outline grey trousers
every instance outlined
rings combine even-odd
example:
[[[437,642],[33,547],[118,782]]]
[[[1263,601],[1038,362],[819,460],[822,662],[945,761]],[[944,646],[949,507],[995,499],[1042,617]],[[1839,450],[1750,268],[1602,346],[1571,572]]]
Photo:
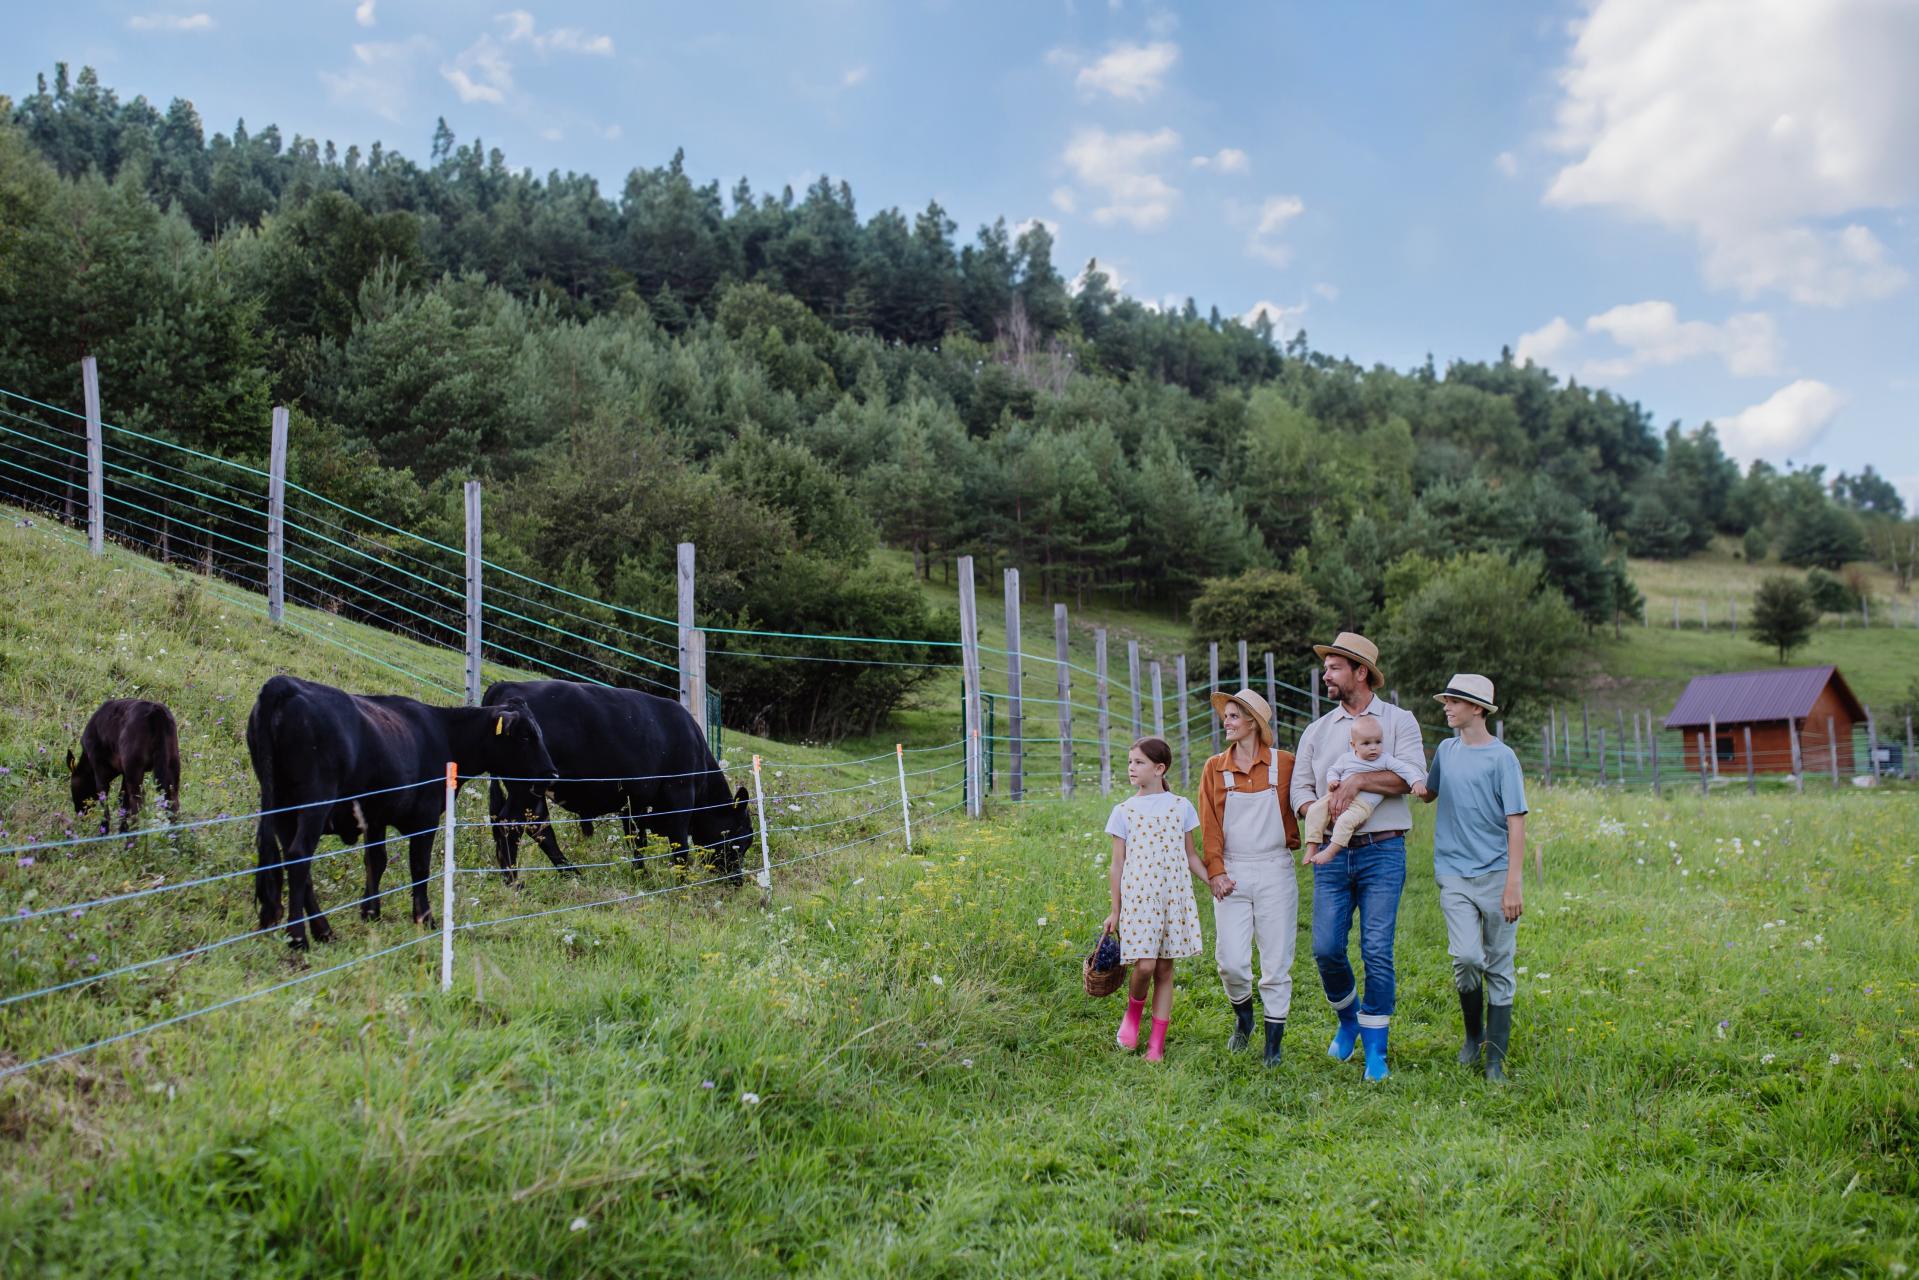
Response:
[[[1476,877],[1436,876],[1440,902],[1445,921],[1457,990],[1469,992],[1484,985],[1489,1005],[1512,1005],[1515,991],[1514,967],[1517,923],[1505,921],[1500,904],[1507,875],[1504,869]]]

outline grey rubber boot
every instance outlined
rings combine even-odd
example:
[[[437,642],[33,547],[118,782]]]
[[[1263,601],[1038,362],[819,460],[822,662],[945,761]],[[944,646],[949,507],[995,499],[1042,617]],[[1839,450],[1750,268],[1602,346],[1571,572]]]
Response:
[[[1482,987],[1477,986],[1469,991],[1459,991],[1459,997],[1466,1036],[1458,1055],[1459,1064],[1466,1066],[1476,1066],[1485,1040],[1483,1022],[1484,993]]]
[[[1266,1067],[1275,1067],[1281,1064],[1283,1056],[1283,1038],[1286,1022],[1282,1020],[1269,1020],[1265,1022],[1265,1041],[1263,1062]]]
[[[1491,1082],[1504,1082],[1506,1078],[1503,1068],[1510,1040],[1512,1021],[1512,1005],[1489,1005],[1487,1009],[1485,1077]]]
[[[1241,1051],[1248,1047],[1254,1023],[1253,1012],[1253,999],[1249,996],[1246,1000],[1232,1004],[1235,1018],[1235,1027],[1229,1038],[1228,1047],[1229,1051]]]

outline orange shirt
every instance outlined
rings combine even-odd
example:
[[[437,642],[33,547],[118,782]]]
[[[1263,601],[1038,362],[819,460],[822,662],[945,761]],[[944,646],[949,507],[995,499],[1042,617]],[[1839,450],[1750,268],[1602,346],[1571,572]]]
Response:
[[[1233,748],[1209,758],[1203,767],[1197,807],[1201,824],[1202,856],[1209,878],[1224,871],[1223,813],[1227,791],[1223,776],[1228,770],[1239,774],[1234,789],[1242,791],[1255,787],[1275,793],[1275,802],[1282,811],[1288,849],[1298,849],[1301,841],[1297,817],[1287,803],[1295,759],[1293,753],[1260,745],[1251,770],[1241,771],[1233,759]],[[1275,758],[1278,765],[1276,786],[1267,786],[1268,767]]]

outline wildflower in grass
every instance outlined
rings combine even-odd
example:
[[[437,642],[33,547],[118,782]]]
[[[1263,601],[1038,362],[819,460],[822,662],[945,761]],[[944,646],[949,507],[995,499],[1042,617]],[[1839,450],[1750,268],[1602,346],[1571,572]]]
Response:
[[[1840,1054],[1835,1052],[1829,1054],[1828,1061],[1829,1065],[1836,1066],[1841,1064],[1842,1058]]]
[[[1760,1060],[1763,1065],[1769,1065],[1775,1060],[1776,1054],[1768,1052],[1762,1055]]]
[[[933,974],[930,979],[933,985],[941,987],[944,985],[943,978],[937,974]]]
[[[712,1090],[716,1088],[716,1082],[709,1079],[701,1082],[700,1087],[705,1090]]]
[[[750,1107],[759,1105],[761,1101],[760,1096],[756,1093],[748,1091],[741,1094],[740,1099],[741,1104]]]
[[[570,1223],[570,1230],[574,1232],[578,1232],[586,1230],[588,1226],[588,1222],[586,1218],[582,1217],[577,1217]]]
[[[17,865],[23,868],[30,867],[35,864],[35,859],[30,855],[23,855],[17,859]]]
[[[961,1060],[963,1068],[971,1069],[974,1064],[972,1058],[966,1058]]]

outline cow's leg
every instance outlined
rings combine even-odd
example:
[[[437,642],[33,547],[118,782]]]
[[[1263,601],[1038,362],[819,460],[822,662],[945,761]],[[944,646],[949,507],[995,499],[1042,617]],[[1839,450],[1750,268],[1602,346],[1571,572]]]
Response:
[[[283,848],[282,859],[286,866],[289,914],[289,943],[294,949],[307,950],[309,926],[314,939],[324,942],[330,940],[331,930],[324,918],[319,916],[317,902],[312,885],[312,857],[324,833],[327,816],[327,805],[319,804],[300,809],[295,816],[293,837]]]
[[[435,922],[430,906],[428,879],[431,873],[431,855],[435,832],[427,831],[409,837],[409,871],[412,884],[412,912],[415,923],[431,929]]]
[[[550,818],[550,808],[543,812],[544,820],[541,824],[537,839],[539,846],[549,859],[553,866],[564,871],[576,871],[564,856],[558,843]]]
[[[97,835],[105,836],[111,833],[113,812],[110,797],[114,781],[120,776],[107,766],[96,766],[97,795],[96,800],[100,809],[100,823]],[[125,802],[125,784],[122,780],[122,807]]]
[[[520,832],[518,827],[508,821],[508,797],[502,785],[494,781],[489,783],[489,828],[496,852],[496,860],[503,873],[503,880],[510,887],[520,887],[517,872],[517,852]]]
[[[364,843],[365,889],[359,912],[363,920],[376,921],[381,918],[381,902],[380,891],[382,878],[388,864],[389,856],[385,834],[386,828],[382,826],[372,831],[362,831],[360,838]]]
[[[134,768],[121,776],[121,835],[129,835],[143,804],[143,790],[144,772]]]
[[[281,865],[281,850],[293,835],[293,823],[289,815],[266,815],[259,820],[256,838],[257,868],[255,882],[256,901],[259,907],[259,929],[268,930],[278,923],[282,915],[283,872]]]
[[[645,844],[648,834],[647,829],[640,817],[630,808],[621,811],[618,815],[624,837],[628,845],[631,862],[636,868],[644,865],[645,855]]]

